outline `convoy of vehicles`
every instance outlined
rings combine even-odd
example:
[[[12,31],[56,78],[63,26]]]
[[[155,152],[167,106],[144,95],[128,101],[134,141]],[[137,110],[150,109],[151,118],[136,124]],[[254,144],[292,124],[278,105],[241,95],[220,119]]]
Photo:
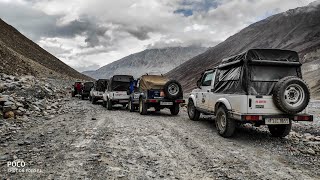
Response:
[[[128,91],[130,86],[130,82],[133,80],[133,76],[123,75],[116,75],[111,78],[103,95],[103,106],[107,108],[108,110],[112,110],[113,106],[113,105],[120,104],[125,107],[128,103],[129,99]]]
[[[215,123],[218,134],[224,137],[229,137],[233,135],[238,125],[246,123],[250,123],[256,126],[267,125],[271,134],[276,137],[283,137],[289,134],[291,129],[292,121],[313,121],[313,116],[307,113],[307,107],[310,97],[310,92],[306,84],[302,79],[301,70],[301,64],[297,53],[293,51],[273,49],[252,49],[238,55],[223,60],[219,66],[205,71],[197,83],[197,89],[193,90],[188,98],[187,112],[190,119],[195,121],[199,120],[201,114],[210,115],[215,115]],[[88,96],[94,105],[97,101],[102,100],[103,104],[108,110],[112,110],[114,105],[119,104],[126,107],[132,112],[139,110],[140,115],[146,115],[151,107],[156,111],[160,111],[161,109],[168,108],[173,116],[179,114],[180,108],[180,104],[185,103],[183,96],[183,91],[180,83],[174,80],[170,80],[162,75],[150,75],[146,74],[135,80],[133,76],[125,75],[115,75],[110,80],[104,79],[100,79],[93,84],[88,82],[84,84],[82,92],[82,99]],[[81,82],[76,82],[72,92],[73,97],[78,94]],[[90,93],[88,94],[88,87],[92,87]]]

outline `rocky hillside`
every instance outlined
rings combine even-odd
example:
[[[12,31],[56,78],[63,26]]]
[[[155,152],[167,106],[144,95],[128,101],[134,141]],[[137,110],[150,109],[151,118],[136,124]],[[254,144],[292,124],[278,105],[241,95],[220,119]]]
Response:
[[[180,80],[187,92],[194,88],[201,73],[206,69],[216,66],[222,59],[242,52],[251,48],[275,48],[288,49],[298,51],[302,61],[306,64],[303,66],[305,78],[309,84],[314,96],[320,96],[320,75],[318,70],[320,62],[320,19],[320,3],[318,1],[305,7],[290,10],[286,12],[274,15],[266,19],[251,25],[214,47],[209,49],[204,53],[197,56],[191,59],[180,66],[174,69],[167,74],[170,77]]]
[[[78,72],[67,65],[43,49],[35,43],[26,37],[18,31],[13,27],[7,24],[7,23],[0,19],[0,72],[13,75],[19,75],[26,74],[33,75],[39,77],[57,77],[81,79],[89,79],[88,77]]]
[[[138,53],[130,55],[112,63],[102,67],[95,71],[87,71],[82,73],[97,79],[102,78],[108,78],[116,74],[129,74],[135,76],[133,77],[138,77],[146,73],[151,73],[164,74],[183,63],[187,60],[195,56],[204,52],[207,48],[199,47],[170,47],[172,48],[156,49],[148,49]]]

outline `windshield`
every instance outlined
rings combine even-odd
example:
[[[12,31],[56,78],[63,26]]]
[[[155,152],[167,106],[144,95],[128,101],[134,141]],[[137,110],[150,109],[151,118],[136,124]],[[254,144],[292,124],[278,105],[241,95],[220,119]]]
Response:
[[[273,82],[278,81],[283,78],[289,76],[298,76],[297,69],[299,67],[277,66],[251,66],[251,81],[256,81]]]

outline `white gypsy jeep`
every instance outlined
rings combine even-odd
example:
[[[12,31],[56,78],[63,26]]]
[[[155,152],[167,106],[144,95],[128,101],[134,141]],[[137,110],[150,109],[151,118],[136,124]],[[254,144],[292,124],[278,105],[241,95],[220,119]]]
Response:
[[[107,108],[108,110],[112,110],[114,105],[116,105],[118,104],[123,106],[124,107],[128,104],[129,100],[130,97],[128,92],[130,87],[130,83],[134,78],[133,76],[129,75],[114,75],[108,82],[107,87],[104,93],[103,94],[103,106]]]
[[[229,137],[233,135],[238,124],[245,123],[251,123],[256,126],[267,125],[271,134],[276,137],[283,137],[289,134],[292,121],[313,121],[313,116],[307,113],[307,107],[310,97],[310,93],[306,84],[302,79],[301,68],[301,64],[297,53],[293,51],[273,49],[251,49],[239,55],[229,58],[223,60],[219,66],[203,73],[201,78],[197,84],[198,88],[193,90],[189,98],[188,107],[188,115],[191,120],[199,120],[200,113],[216,115],[216,119],[215,123],[219,134],[224,137]]]

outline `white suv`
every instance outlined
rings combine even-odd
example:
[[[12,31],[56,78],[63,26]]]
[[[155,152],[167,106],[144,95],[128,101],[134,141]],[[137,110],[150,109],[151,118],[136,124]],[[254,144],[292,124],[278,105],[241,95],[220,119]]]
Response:
[[[133,79],[133,76],[129,75],[114,75],[110,80],[104,93],[103,94],[103,106],[107,108],[108,110],[112,110],[113,106],[113,105],[120,104],[124,106],[125,106],[128,104],[130,96],[129,93],[130,83]]]
[[[267,125],[271,134],[276,137],[283,137],[289,134],[291,127],[291,121],[313,121],[313,116],[307,113],[307,107],[310,97],[310,93],[306,83],[302,80],[301,67],[297,53],[293,51],[272,49],[252,49],[246,52],[230,58],[224,59],[219,66],[203,73],[201,78],[197,83],[198,88],[192,91],[188,103],[188,115],[191,120],[198,120],[201,113],[216,115],[216,125],[218,133],[224,137],[229,137],[233,135],[237,124],[246,123],[251,123],[257,126],[263,125]]]
[[[94,84],[93,88],[91,90],[89,96],[89,100],[93,103],[91,104],[95,104],[98,102],[96,101],[102,100],[103,94],[107,86],[108,82],[108,80],[106,79],[101,79],[97,80]]]

